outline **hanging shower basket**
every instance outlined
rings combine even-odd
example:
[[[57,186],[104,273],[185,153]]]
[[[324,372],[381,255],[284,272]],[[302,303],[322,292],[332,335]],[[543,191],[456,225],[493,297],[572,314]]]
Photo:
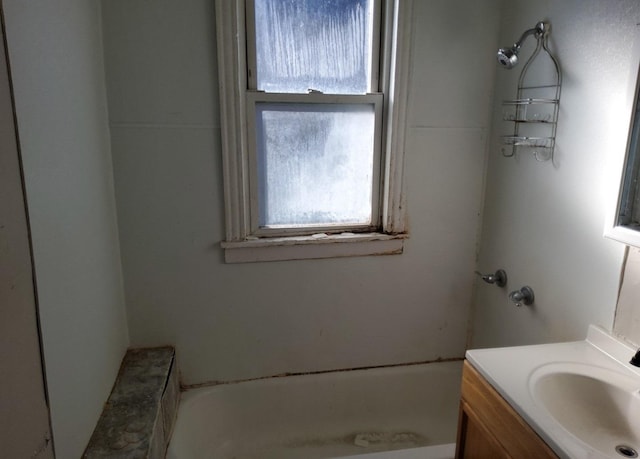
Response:
[[[538,161],[546,161],[553,158],[557,125],[562,78],[561,71],[557,61],[548,48],[547,42],[550,31],[549,23],[539,22],[536,27],[525,32],[521,38],[512,48],[499,50],[498,55],[499,62],[507,68],[513,67],[517,62],[517,54],[523,41],[528,35],[533,34],[537,40],[536,48],[523,67],[519,78],[516,99],[503,101],[503,119],[513,123],[513,135],[502,136],[502,155],[509,158],[520,152],[532,153]],[[547,65],[533,65],[537,58],[539,63],[546,54]]]

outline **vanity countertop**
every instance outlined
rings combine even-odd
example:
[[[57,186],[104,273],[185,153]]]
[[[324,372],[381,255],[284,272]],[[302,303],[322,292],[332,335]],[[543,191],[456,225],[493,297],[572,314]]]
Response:
[[[580,440],[556,420],[534,394],[534,385],[540,378],[553,372],[572,372],[601,375],[614,375],[634,384],[637,380],[637,390],[632,391],[632,399],[640,399],[640,369],[627,363],[637,350],[620,341],[601,328],[591,325],[584,341],[499,348],[467,350],[466,358],[478,371],[527,422],[554,451],[560,458],[608,458],[635,457],[617,453],[613,447],[599,448]],[[640,438],[640,424],[631,426],[636,438]],[[640,451],[640,444],[629,445]],[[593,425],[594,430],[602,427]],[[581,370],[587,368],[587,373]]]

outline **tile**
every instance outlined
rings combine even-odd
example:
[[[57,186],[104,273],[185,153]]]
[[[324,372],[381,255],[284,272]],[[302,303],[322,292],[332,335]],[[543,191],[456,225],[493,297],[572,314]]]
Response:
[[[161,402],[174,360],[174,350],[170,347],[129,350],[123,360],[118,377],[91,439],[83,457],[88,458],[118,458],[127,459],[160,458],[164,457],[167,441],[165,437],[165,423],[162,417]]]
[[[162,418],[166,445],[168,445],[176,418],[180,396],[180,390],[178,372],[174,361],[173,365],[171,367],[166,387],[162,399]]]

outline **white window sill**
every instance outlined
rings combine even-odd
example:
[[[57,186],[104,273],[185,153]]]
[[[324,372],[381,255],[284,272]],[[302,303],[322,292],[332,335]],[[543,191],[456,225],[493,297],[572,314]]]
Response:
[[[366,233],[360,234],[345,233],[333,235],[320,234],[309,236],[270,238],[258,238],[235,242],[222,241],[221,246],[225,252],[225,263],[237,263],[313,259],[376,255],[384,255],[401,254],[403,250],[404,240],[408,236],[404,234],[391,235],[380,233]]]

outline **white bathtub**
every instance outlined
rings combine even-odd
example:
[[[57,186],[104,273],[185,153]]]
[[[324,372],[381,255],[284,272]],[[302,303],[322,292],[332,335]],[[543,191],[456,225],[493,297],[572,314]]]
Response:
[[[447,459],[453,457],[459,403],[462,362],[456,361],[264,379],[189,390],[182,394],[177,420],[166,459],[312,459],[345,457],[364,454],[359,459],[395,458],[400,459]]]

